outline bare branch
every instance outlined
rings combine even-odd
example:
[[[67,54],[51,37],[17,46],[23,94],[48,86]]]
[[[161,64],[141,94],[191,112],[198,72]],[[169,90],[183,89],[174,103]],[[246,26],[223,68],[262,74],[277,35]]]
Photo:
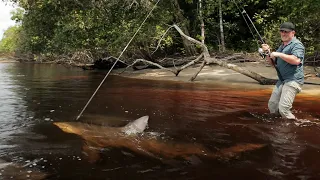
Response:
[[[234,64],[227,63],[227,61],[233,58],[238,57],[236,55],[222,59],[219,60],[211,57],[205,44],[195,39],[190,37],[183,33],[181,29],[176,25],[175,24],[171,27],[173,27],[179,32],[182,37],[191,42],[200,45],[202,48],[202,53],[194,60],[185,65],[180,68],[172,69],[166,68],[156,63],[142,59],[138,59],[132,64],[128,66],[121,72],[119,74],[123,73],[126,70],[130,67],[139,62],[144,62],[157,67],[171,72],[177,76],[182,70],[198,62],[203,59],[203,61],[199,69],[190,80],[193,81],[197,76],[206,64],[208,65],[213,64],[217,64],[220,66],[233,70],[251,78],[259,82],[260,84],[265,85],[269,85],[274,84],[278,80],[266,78],[256,73],[246,69],[244,69]]]
[[[118,74],[121,74],[125,71],[130,67],[131,67],[137,63],[139,62],[143,62],[147,63],[151,65],[153,65],[161,69],[163,69],[171,72],[177,76],[178,73],[177,70],[173,70],[173,69],[166,68],[158,64],[147,60],[142,59],[139,59],[135,60],[132,64],[128,66],[121,72]]]
[[[229,69],[231,69],[242,74],[252,78],[256,80],[261,84],[265,85],[270,84],[275,84],[276,80],[266,78],[256,73],[242,68],[236,65],[227,63],[220,60],[218,60],[215,58],[211,58],[207,48],[206,45],[184,34],[180,28],[176,25],[173,25],[175,28],[183,37],[192,42],[200,45],[203,49],[204,61],[209,65],[213,63]],[[204,65],[202,64],[199,71],[190,79],[193,81],[202,69]]]
[[[156,48],[151,54],[151,55],[155,53],[160,46],[160,44],[162,40],[167,33],[173,26],[170,26],[165,32],[162,36],[158,42],[158,44]]]
[[[202,63],[199,70],[191,77],[190,81],[193,81],[197,76],[206,64],[206,61],[202,61],[204,62]]]
[[[108,61],[106,60],[113,59],[117,59],[117,58],[113,56],[109,56],[108,58],[104,59],[104,60]],[[124,64],[128,65],[130,64],[128,64],[124,61],[120,59],[118,61]]]
[[[181,71],[187,68],[188,67],[189,67],[195,64],[202,59],[204,55],[202,54],[204,53],[201,54],[194,60],[183,66],[177,70],[178,72],[177,76],[180,72]]]
[[[206,46],[206,45],[195,39],[189,36],[185,35],[181,29],[175,24],[173,26],[180,34],[181,35],[186,39],[196,44],[200,45],[203,49],[204,58],[206,61],[206,58],[210,57],[208,50]]]

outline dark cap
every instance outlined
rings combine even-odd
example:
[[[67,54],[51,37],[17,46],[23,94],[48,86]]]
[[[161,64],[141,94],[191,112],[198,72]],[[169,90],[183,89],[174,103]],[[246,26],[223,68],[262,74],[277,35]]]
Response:
[[[289,22],[285,22],[281,24],[280,29],[280,30],[289,31],[294,31],[295,29],[295,27],[293,23]]]

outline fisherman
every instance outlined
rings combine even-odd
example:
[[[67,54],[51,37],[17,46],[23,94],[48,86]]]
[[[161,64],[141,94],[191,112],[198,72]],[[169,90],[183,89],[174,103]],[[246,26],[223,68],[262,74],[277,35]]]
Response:
[[[295,27],[293,23],[289,22],[285,22],[280,25],[280,34],[282,43],[276,52],[272,52],[268,44],[262,44],[262,48],[265,52],[269,52],[269,56],[266,57],[270,64],[274,64],[277,69],[277,72],[279,79],[274,88],[268,103],[268,107],[271,114],[276,115],[280,114],[283,118],[288,119],[296,119],[296,117],[292,114],[291,110],[294,99],[297,94],[301,91],[304,81],[304,77],[303,66],[305,50],[304,46],[295,36]]]

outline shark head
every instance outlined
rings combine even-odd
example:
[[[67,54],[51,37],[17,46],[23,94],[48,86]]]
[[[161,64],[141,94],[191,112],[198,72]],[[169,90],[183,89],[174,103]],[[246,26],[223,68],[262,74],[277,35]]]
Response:
[[[149,116],[144,116],[137,119],[132,122],[131,122],[124,127],[122,129],[123,132],[128,135],[133,134],[142,133],[146,128],[148,124],[148,122]]]
[[[60,128],[63,132],[75,134],[79,134],[80,133],[78,128],[74,125],[74,122],[73,124],[66,122],[57,122],[53,123],[53,124]]]

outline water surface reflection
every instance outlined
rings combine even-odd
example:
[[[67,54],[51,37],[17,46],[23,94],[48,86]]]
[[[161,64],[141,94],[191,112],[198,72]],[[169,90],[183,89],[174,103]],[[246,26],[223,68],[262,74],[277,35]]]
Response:
[[[55,126],[52,122],[73,122],[104,76],[106,72],[88,71],[56,65],[24,64],[0,64],[0,133],[1,137],[0,148],[0,177],[20,179],[126,179],[129,177],[135,179],[237,179],[241,178],[260,179],[297,179],[320,178],[319,163],[315,160],[319,155],[320,142],[319,138],[319,109],[320,101],[316,98],[299,95],[294,103],[295,113],[305,121],[295,123],[277,118],[268,117],[266,106],[270,92],[259,90],[238,90],[225,87],[187,83],[128,79],[114,76],[110,76],[90,104],[79,121],[90,124],[115,127],[123,126],[136,118],[146,115],[150,116],[149,127],[144,135],[133,137],[125,143],[114,137],[111,145],[98,149],[99,159],[91,163],[83,151],[87,144],[81,136],[65,133]],[[165,149],[178,154],[189,152],[188,156],[165,156],[160,151]],[[132,150],[132,140],[141,145],[146,153],[138,153]],[[248,150],[240,144],[262,144],[262,148]],[[195,151],[200,147],[208,152]],[[142,146],[143,142],[152,144],[149,146]],[[203,155],[209,152],[213,157]],[[185,149],[179,150],[181,143]]]

